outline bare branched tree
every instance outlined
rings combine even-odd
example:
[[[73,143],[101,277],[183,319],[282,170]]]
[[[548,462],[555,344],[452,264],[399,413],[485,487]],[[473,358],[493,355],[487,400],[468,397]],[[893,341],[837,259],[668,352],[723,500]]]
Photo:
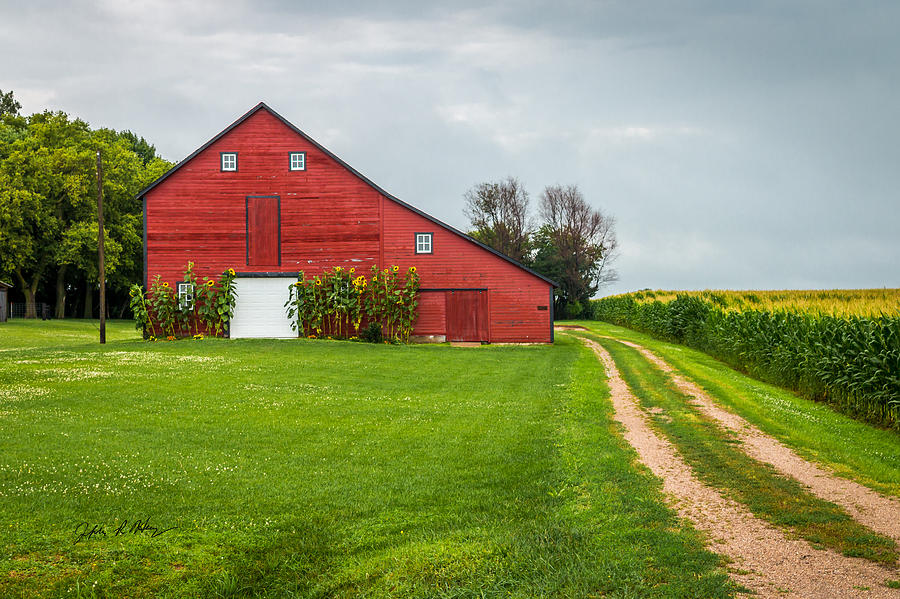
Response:
[[[519,180],[512,176],[502,181],[481,183],[470,189],[465,195],[466,206],[465,213],[470,220],[472,230],[469,234],[479,241],[518,261],[522,262],[528,260],[529,248],[530,224],[528,216],[529,198],[527,193]]]
[[[594,295],[602,285],[617,280],[618,274],[610,267],[616,257],[617,241],[614,228],[614,218],[591,206],[576,185],[564,186],[546,186],[541,196],[539,210],[543,225],[536,235],[537,250],[535,267],[556,279],[560,286],[558,293],[560,315],[568,315],[566,309],[577,302],[583,303]]]

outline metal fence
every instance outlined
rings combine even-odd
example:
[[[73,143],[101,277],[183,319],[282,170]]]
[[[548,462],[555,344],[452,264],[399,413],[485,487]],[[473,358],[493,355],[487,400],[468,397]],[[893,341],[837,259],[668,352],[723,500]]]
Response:
[[[50,319],[52,315],[52,309],[50,304],[40,302],[36,303],[24,302],[14,302],[10,304],[9,318],[25,318],[25,316],[28,312],[29,305],[33,305],[35,309],[35,315],[43,320]]]

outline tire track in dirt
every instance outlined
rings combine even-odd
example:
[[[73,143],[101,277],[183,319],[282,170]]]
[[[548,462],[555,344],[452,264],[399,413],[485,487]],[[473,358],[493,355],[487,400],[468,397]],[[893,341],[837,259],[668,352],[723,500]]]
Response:
[[[652,430],[643,411],[621,377],[610,354],[596,342],[581,338],[598,356],[607,371],[615,418],[624,428],[624,437],[637,451],[640,461],[662,480],[665,493],[670,496],[679,515],[693,522],[696,527],[708,535],[712,549],[733,559],[731,577],[754,592],[754,597],[769,598],[783,597],[832,599],[836,597],[899,598],[900,591],[885,586],[885,580],[898,577],[896,571],[859,558],[844,557],[832,551],[813,549],[806,541],[787,537],[784,532],[753,516],[747,508],[699,481],[672,445]]]
[[[695,406],[704,414],[735,434],[745,452],[752,458],[771,465],[778,471],[797,480],[817,496],[840,506],[856,521],[900,543],[900,501],[882,495],[858,483],[837,476],[806,460],[774,438],[764,433],[740,416],[722,408],[695,383],[678,374],[671,365],[646,348],[635,343],[616,340],[640,351],[645,357],[671,376],[674,383],[680,391],[693,397]]]

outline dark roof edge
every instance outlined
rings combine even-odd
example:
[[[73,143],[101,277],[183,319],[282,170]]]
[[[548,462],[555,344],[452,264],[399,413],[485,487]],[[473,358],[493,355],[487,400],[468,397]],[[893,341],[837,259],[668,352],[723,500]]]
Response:
[[[554,287],[559,287],[558,283],[547,277],[531,269],[512,258],[481,242],[389,193],[301,130],[277,112],[263,102],[259,103],[210,140],[138,193],[136,197],[141,197],[161,183],[181,167],[259,110],[264,108],[288,127],[382,195],[441,227],[455,234],[550,284]]]

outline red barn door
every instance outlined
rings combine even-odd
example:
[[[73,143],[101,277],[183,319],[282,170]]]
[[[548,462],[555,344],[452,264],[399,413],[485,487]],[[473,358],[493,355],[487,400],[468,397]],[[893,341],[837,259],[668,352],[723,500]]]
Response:
[[[251,266],[275,266],[280,265],[280,198],[276,196],[247,196],[246,202],[247,264]]]
[[[446,307],[447,341],[489,341],[488,334],[488,306],[487,301],[488,295],[486,290],[451,290],[446,292]]]

